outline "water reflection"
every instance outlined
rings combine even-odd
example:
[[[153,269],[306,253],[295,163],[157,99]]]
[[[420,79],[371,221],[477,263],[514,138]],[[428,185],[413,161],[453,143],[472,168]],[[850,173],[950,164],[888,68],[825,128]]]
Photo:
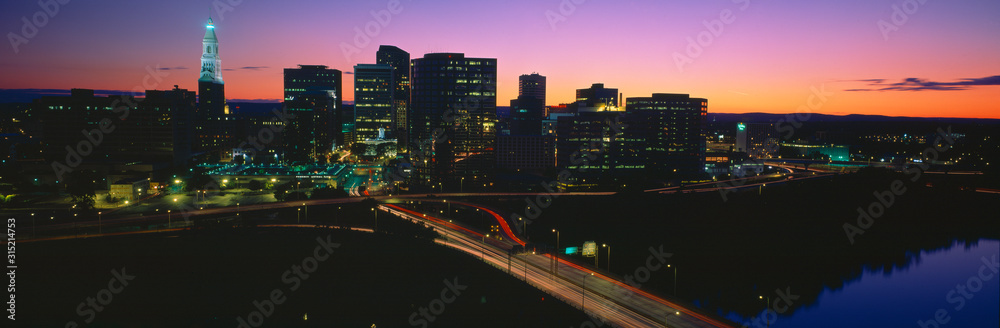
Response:
[[[788,315],[768,316],[767,323],[762,315],[750,317],[733,312],[728,315],[729,319],[749,326],[794,327],[951,327],[999,327],[998,310],[1000,306],[1000,276],[992,266],[1000,251],[1000,240],[984,240],[968,242],[955,240],[950,246],[923,251],[906,253],[904,265],[868,267],[858,276],[844,282],[838,286],[829,286],[823,289],[810,304],[799,308]]]

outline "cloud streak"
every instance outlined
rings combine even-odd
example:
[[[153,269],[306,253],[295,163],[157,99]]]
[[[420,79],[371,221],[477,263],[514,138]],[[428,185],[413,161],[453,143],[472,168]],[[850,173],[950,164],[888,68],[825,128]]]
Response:
[[[269,66],[243,66],[245,67],[233,68],[224,68],[223,71],[248,70],[257,71],[264,69],[269,68]]]
[[[979,78],[967,78],[952,82],[941,82],[918,78],[907,78],[899,82],[891,83],[887,83],[885,79],[873,79],[855,80],[850,82],[862,82],[867,84],[867,88],[859,88],[847,89],[844,91],[870,92],[871,91],[953,91],[968,90],[974,87],[981,86],[985,86],[1000,85],[1000,75]]]

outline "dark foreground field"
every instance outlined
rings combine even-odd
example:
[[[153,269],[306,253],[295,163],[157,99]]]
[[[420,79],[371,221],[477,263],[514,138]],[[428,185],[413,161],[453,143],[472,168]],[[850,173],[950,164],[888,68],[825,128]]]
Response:
[[[238,316],[246,320],[259,304],[271,297],[272,290],[281,290],[280,303],[271,311],[260,311],[264,327],[423,327],[425,322],[428,327],[563,327],[579,325],[588,318],[577,310],[496,269],[479,263],[473,258],[423,239],[340,230],[292,228],[229,228],[206,231],[140,235],[20,244],[18,249],[17,302],[17,325],[36,327],[102,327],[238,327]],[[323,240],[341,244],[326,260],[319,260],[326,252],[313,253]],[[432,323],[414,312],[432,305],[438,313]],[[316,270],[307,276],[289,272],[293,265],[303,266]],[[122,277],[129,285],[109,284],[116,271],[135,278]],[[455,296],[444,281],[456,282],[459,294]],[[94,302],[98,307],[87,306],[88,298],[103,298]],[[263,312],[274,312],[264,318]]]

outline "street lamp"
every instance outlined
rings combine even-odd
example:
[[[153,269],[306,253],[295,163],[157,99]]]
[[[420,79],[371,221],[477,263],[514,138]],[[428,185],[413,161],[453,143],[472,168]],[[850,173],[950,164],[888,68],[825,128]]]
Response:
[[[172,226],[171,221],[171,210],[168,210],[168,229]]]
[[[102,233],[102,212],[99,211],[98,213],[99,215],[99,233]],[[33,216],[34,216],[33,212],[32,215]],[[34,230],[34,225],[33,228]],[[34,234],[34,231],[33,232]]]
[[[585,275],[583,279],[582,294],[582,302],[581,302],[584,313],[585,311],[585,302],[586,282],[586,278],[589,276],[593,276],[593,273],[590,273],[590,275]]]
[[[482,259],[485,263],[485,238],[489,236],[489,234],[483,234],[482,237],[483,237],[482,242],[482,249],[481,247],[482,253]]]
[[[35,218],[35,213],[31,213],[32,223],[32,236],[34,239],[35,235],[35,221],[34,216]],[[100,216],[100,211],[99,214]],[[100,222],[100,219],[99,220]]]
[[[374,214],[374,220],[375,226],[374,224],[373,232],[377,230],[377,215],[378,211],[374,208],[371,208],[371,210]]]
[[[673,267],[669,264],[668,263],[668,268],[673,268],[674,277],[674,281],[673,292],[674,296],[676,296],[677,287],[676,283],[677,279],[677,267]]]
[[[460,184],[460,193],[464,192],[464,177],[461,177]]]
[[[300,208],[298,208],[297,211],[297,224],[300,223],[301,213],[302,209]]]
[[[610,272],[610,253],[611,247],[606,244],[602,244],[602,247],[607,247],[607,253],[608,257],[607,262],[608,271]]]
[[[236,203],[237,207],[237,216],[241,215],[240,214],[240,204],[238,203]]]
[[[308,221],[308,208],[306,204],[306,203],[303,202],[302,204],[305,209],[305,221],[309,222]]]
[[[768,295],[766,298],[765,310],[764,311],[766,312],[768,309],[770,305],[770,300]],[[765,313],[764,318],[765,316],[766,326],[767,327],[769,327],[769,319]],[[765,300],[765,297],[763,296],[759,296],[759,299]]]
[[[553,232],[557,234],[557,244],[556,251],[553,255],[553,260],[555,261],[554,270],[555,274],[558,275],[558,267],[559,263],[558,259],[558,255],[560,251],[559,243],[560,237],[560,233],[557,229],[552,229],[552,233]]]

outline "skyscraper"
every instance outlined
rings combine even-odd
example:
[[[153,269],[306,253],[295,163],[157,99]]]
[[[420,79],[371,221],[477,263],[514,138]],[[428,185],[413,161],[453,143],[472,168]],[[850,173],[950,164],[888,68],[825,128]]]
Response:
[[[219,45],[215,30],[215,25],[210,17],[206,25],[206,30],[203,40],[200,76],[198,80],[198,107],[195,117],[197,121],[195,128],[197,138],[196,149],[200,151],[212,152],[221,150],[227,146],[232,137],[226,129],[227,108],[224,89],[224,83],[222,77],[221,58],[219,54]]]
[[[342,129],[342,72],[322,65],[299,65],[299,68],[285,68],[284,73],[284,104],[290,114],[294,116],[285,129],[286,158],[292,161],[306,162],[307,161],[325,163],[333,147],[344,144]]]
[[[415,184],[435,186],[439,183],[456,186],[463,182],[465,187],[478,186],[489,183],[488,176],[494,166],[494,155],[496,111],[496,86],[497,60],[493,58],[470,58],[461,53],[432,53],[412,61],[412,108],[410,118],[410,154],[417,173],[413,180]]]
[[[354,67],[354,79],[355,118],[354,141],[361,141],[381,138],[392,139],[396,133],[394,99],[393,95],[395,90],[393,69],[390,65],[374,64],[359,64]]]
[[[645,165],[646,176],[657,177],[695,177],[705,171],[704,163],[706,148],[705,129],[707,110],[707,99],[693,98],[686,94],[654,94],[650,97],[627,98],[626,121],[629,126],[626,135],[627,140],[643,141],[642,147],[628,147],[639,151],[634,153],[634,158]]]
[[[546,77],[537,73],[533,73],[529,75],[525,74],[519,77],[519,96],[527,96],[536,98],[541,100],[543,107],[546,103]]]
[[[542,134],[542,123],[545,113],[545,85],[546,77],[535,73],[528,75],[521,75],[519,78],[519,95],[517,99],[511,101],[510,114],[510,134],[524,136],[538,136]]]
[[[376,63],[391,66],[393,70],[393,79],[394,87],[393,94],[395,114],[395,136],[398,140],[399,150],[405,150],[408,143],[408,121],[407,116],[410,109],[411,86],[410,83],[410,54],[397,47],[388,45],[381,45],[376,54]]]

